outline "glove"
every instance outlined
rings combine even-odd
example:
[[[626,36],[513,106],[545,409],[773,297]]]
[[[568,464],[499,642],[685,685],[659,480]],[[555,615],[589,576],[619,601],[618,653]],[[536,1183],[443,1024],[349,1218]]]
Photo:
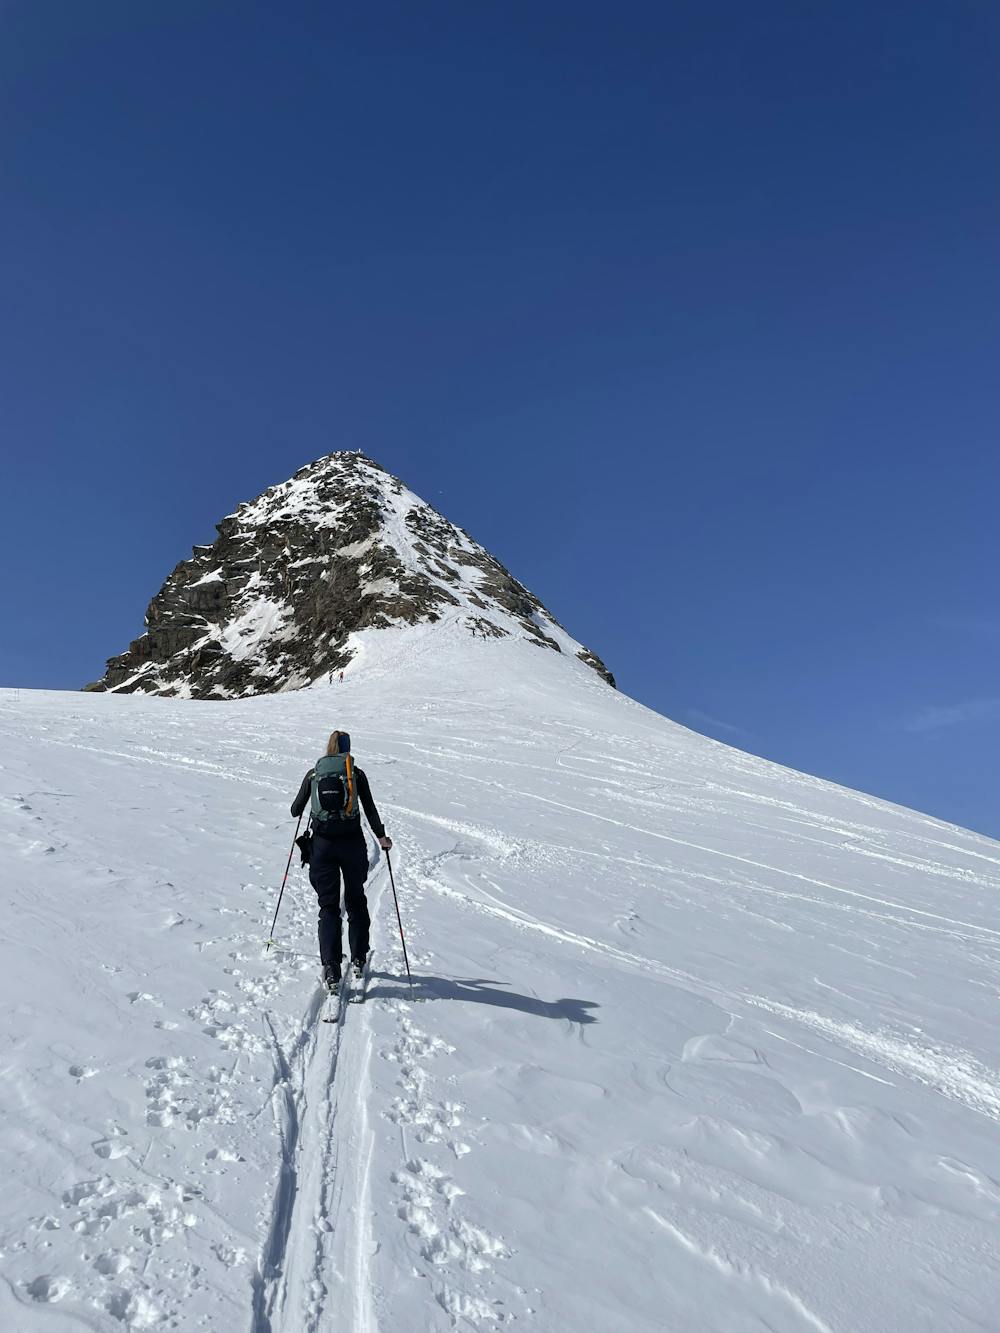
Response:
[[[390,851],[393,845],[391,838],[387,836],[383,836],[377,840],[381,848],[386,851]]]

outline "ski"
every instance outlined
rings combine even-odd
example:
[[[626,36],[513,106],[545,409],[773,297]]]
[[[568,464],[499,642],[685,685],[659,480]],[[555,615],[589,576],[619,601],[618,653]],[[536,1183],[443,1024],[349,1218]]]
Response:
[[[346,983],[346,978],[332,986],[327,985],[327,996],[323,1002],[323,1011],[321,1015],[321,1021],[325,1023],[338,1024],[342,1016],[345,999],[344,992],[350,988]]]
[[[370,952],[363,964],[359,966],[353,962],[339,981],[333,985],[323,982],[329,992],[323,1003],[322,1021],[326,1023],[339,1023],[342,1019],[347,1005],[364,1003],[370,975]]]
[[[359,1004],[364,1003],[370,976],[370,953],[360,967],[356,964],[352,964],[351,970],[354,980],[347,1003]]]

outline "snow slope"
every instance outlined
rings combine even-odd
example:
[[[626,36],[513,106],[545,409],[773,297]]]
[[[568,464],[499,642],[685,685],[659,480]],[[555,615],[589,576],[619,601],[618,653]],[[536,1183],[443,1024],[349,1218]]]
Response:
[[[3,887],[2,1197],[0,1201],[0,1329],[14,1332],[167,1328],[247,1333],[387,1333],[514,1326],[539,1333],[761,1333],[932,1333],[1000,1327],[1000,1056],[997,1039],[1000,845],[922,815],[771,765],[680,728],[612,691],[585,665],[514,639],[482,642],[448,625],[361,634],[345,684],[222,704],[108,694],[0,693],[0,869]],[[375,956],[367,1003],[346,1008],[342,1025],[320,1025],[312,891],[295,868],[269,956],[262,949],[293,829],[287,804],[332,726],[347,726],[397,848],[392,855],[416,985],[407,991],[384,859],[371,872]]]

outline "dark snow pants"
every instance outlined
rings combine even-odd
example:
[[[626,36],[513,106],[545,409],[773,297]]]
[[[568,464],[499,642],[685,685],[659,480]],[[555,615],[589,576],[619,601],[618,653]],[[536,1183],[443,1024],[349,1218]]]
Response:
[[[352,959],[366,958],[369,947],[370,918],[364,888],[368,870],[368,851],[364,835],[349,834],[337,837],[327,837],[316,834],[313,839],[309,871],[310,882],[316,891],[320,907],[318,929],[321,964],[331,966],[340,974],[342,951],[341,878],[344,886],[344,903],[348,915],[350,955]]]

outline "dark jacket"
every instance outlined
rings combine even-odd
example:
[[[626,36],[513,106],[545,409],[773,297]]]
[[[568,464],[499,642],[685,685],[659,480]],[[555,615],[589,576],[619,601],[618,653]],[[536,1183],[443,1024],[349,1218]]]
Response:
[[[355,766],[352,770],[359,798],[371,829],[377,838],[385,837],[385,829],[373,800],[367,778],[363,770]],[[291,806],[291,815],[296,818],[303,813],[310,802],[312,769],[303,778],[298,792]],[[327,836],[342,836],[361,832],[360,819],[356,825],[351,822],[345,827],[338,821],[330,821],[330,827],[321,831]]]

